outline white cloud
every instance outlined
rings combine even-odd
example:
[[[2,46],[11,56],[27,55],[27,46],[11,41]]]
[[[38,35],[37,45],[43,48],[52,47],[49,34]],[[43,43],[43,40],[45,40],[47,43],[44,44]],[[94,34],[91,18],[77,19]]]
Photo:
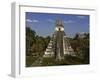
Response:
[[[54,20],[53,19],[49,19],[46,21],[50,22],[54,22]]]
[[[77,16],[77,18],[82,19],[86,18],[84,17],[86,16]]]
[[[32,22],[37,23],[40,21],[38,20],[32,20]]]
[[[25,20],[28,22],[32,22],[32,20],[28,19]]]
[[[27,22],[32,22],[30,23],[34,22],[32,23],[38,23],[39,21],[40,20],[36,20],[26,19]]]
[[[66,24],[73,23],[76,21],[71,20],[67,20],[63,22]]]

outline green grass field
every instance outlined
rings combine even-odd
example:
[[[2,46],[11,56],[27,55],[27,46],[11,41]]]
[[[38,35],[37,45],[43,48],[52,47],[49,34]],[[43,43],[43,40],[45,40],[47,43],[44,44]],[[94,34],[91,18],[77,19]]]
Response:
[[[36,57],[30,56],[26,56],[26,67],[27,67],[31,66],[33,62],[38,58]]]

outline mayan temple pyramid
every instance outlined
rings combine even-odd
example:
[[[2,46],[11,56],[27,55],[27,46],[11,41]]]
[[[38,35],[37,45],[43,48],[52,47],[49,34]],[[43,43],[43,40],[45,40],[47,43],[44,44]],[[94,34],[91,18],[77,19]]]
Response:
[[[49,43],[45,51],[45,53],[43,57],[55,57],[56,60],[60,60],[64,59],[64,56],[69,55],[70,55],[74,56],[75,54],[74,50],[73,50],[67,37],[64,31],[64,26],[62,21],[60,20],[56,20],[55,29],[55,30]]]

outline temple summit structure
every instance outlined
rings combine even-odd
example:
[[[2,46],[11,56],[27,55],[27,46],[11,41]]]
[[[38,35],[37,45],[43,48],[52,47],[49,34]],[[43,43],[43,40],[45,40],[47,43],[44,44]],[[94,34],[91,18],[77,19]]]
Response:
[[[45,51],[45,55],[44,53],[43,57],[53,57],[57,60],[61,60],[65,58],[63,57],[67,55],[75,56],[75,53],[70,44],[69,40],[66,35],[64,31],[64,26],[62,21],[60,20],[56,20],[55,29],[55,30],[49,43]]]

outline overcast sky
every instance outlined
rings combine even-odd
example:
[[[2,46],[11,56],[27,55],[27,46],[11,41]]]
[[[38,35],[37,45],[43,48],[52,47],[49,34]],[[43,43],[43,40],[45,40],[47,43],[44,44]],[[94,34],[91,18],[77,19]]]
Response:
[[[58,14],[44,13],[40,13],[26,12],[26,26],[31,28],[31,29],[35,30],[38,35],[42,36],[46,36],[50,35],[54,32],[55,26],[55,21],[58,19],[62,20],[64,24],[64,30],[67,36],[72,37],[77,33],[80,32],[89,32],[89,15],[82,15],[78,14],[80,15],[68,14]]]

